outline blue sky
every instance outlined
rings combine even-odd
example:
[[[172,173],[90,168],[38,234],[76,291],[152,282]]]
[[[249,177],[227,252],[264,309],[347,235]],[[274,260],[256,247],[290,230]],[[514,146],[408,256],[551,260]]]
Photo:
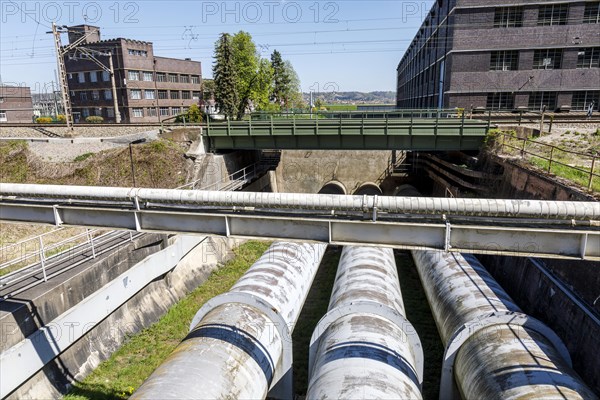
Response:
[[[102,38],[124,37],[154,42],[155,55],[181,58],[188,57],[203,62],[203,77],[212,77],[212,59],[214,43],[221,32],[235,33],[240,30],[249,31],[264,58],[277,48],[294,66],[300,78],[303,91],[363,91],[386,90],[394,91],[396,82],[395,69],[404,52],[431,6],[432,1],[355,1],[351,0],[335,1],[152,1],[17,1],[0,0],[0,74],[3,82],[30,85],[34,91],[41,92],[53,80],[56,64],[52,36],[46,33],[53,21],[60,25],[74,25],[87,23],[101,27]],[[63,44],[68,40],[65,34]]]

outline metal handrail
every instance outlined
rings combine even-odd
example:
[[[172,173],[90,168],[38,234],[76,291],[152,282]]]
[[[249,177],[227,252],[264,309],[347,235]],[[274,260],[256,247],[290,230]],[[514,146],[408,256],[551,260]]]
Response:
[[[529,138],[519,138],[503,132],[498,133],[503,137],[500,147],[500,153],[504,153],[504,148],[507,147],[519,151],[523,159],[526,154],[548,161],[548,167],[546,168],[546,172],[551,173],[552,165],[556,164],[564,166],[574,170],[582,172],[588,175],[588,180],[587,189],[591,191],[594,176],[600,178],[600,174],[595,172],[596,166],[597,155],[583,153],[565,149],[554,145],[529,140]],[[575,155],[581,157],[591,158],[591,165],[589,170],[576,166],[566,164],[556,159],[555,154],[555,150]],[[550,156],[529,151],[526,148],[527,143],[538,145],[550,149]],[[512,140],[518,140],[523,142],[522,146],[517,147],[505,142],[507,137]]]

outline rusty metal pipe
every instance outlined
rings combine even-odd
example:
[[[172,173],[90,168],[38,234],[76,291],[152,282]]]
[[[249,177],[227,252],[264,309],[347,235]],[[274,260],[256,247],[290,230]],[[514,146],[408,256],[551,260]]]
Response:
[[[422,383],[422,350],[416,334],[406,319],[393,250],[387,248],[355,247],[348,246],[343,249],[327,314],[319,323],[311,339],[309,383],[307,395],[309,399],[363,398],[395,399],[402,398],[422,399],[420,388]]]
[[[238,281],[229,292],[210,300],[197,314],[190,333],[175,350],[154,372],[133,395],[132,399],[171,399],[192,398],[215,399],[231,398],[254,399],[265,398],[270,390],[278,383],[289,381],[291,359],[285,359],[286,352],[291,357],[291,331],[297,320],[327,245],[316,244],[274,243],[261,257]],[[277,394],[272,397],[281,398],[291,397],[291,387],[285,387],[283,396]]]

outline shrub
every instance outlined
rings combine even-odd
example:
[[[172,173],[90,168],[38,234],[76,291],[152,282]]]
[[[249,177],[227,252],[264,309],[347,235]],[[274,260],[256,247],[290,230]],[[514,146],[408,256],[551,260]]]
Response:
[[[87,123],[96,124],[102,123],[104,121],[103,117],[99,116],[87,116],[85,120]]]
[[[76,162],[80,162],[85,160],[93,155],[95,153],[87,152],[89,153],[82,154],[76,157],[75,157],[74,161]]]
[[[49,124],[53,122],[53,119],[50,117],[39,117],[36,119],[36,123],[41,124]]]
[[[56,118],[56,122],[61,123],[66,123],[66,119],[65,115],[59,114]]]
[[[185,122],[192,123],[198,123],[202,122],[202,113],[197,104],[192,104],[186,113],[178,115],[175,122],[179,123],[183,122],[185,117]]]
[[[166,150],[167,149],[167,145],[165,141],[159,140],[158,141],[154,141],[150,143],[150,145],[153,151],[158,152],[162,152]]]

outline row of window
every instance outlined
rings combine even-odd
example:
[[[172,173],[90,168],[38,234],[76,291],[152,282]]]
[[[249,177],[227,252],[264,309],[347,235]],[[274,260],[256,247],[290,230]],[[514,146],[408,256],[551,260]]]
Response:
[[[112,94],[112,90],[109,89],[105,90],[81,91],[77,92],[73,91],[70,91],[70,95],[73,100],[78,92],[79,100],[83,101],[92,100],[100,100],[101,98],[104,100],[112,100],[113,98]]]
[[[569,3],[561,3],[559,4],[553,4],[543,5],[539,6],[537,25],[542,26],[567,25],[569,17]],[[523,6],[513,6],[511,7],[499,7],[495,9],[494,23],[494,27],[508,28],[509,27],[523,27],[523,14],[524,10]],[[582,23],[600,23],[600,2],[586,2]]]
[[[135,100],[139,100],[144,99],[148,100],[161,99],[181,99],[185,100],[194,99],[200,99],[200,91],[189,91],[167,90],[159,90],[157,91],[149,89],[144,90],[138,89],[131,89],[130,92],[130,99]]]
[[[544,92],[534,92],[529,95],[528,108],[539,110],[545,105],[548,111],[552,111],[563,104],[557,104],[558,92]],[[600,99],[600,91],[579,91],[573,93],[571,104],[571,109],[581,111],[586,110],[589,106],[593,101],[595,109],[598,110]],[[514,109],[515,94],[507,92],[500,92],[496,93],[488,93],[487,100],[486,109],[501,109],[510,110]]]
[[[92,71],[88,72],[68,73],[68,79],[71,80],[77,79],[78,83],[92,82],[90,83],[102,82],[106,82],[110,81],[110,73],[106,71]]]
[[[187,113],[190,107],[159,107],[158,109],[154,107],[149,107],[147,108],[132,108],[131,116],[134,118],[153,117],[160,115],[161,116],[175,116],[183,113]]]
[[[139,56],[146,57],[148,56],[148,52],[145,50],[128,49],[128,54],[134,56]]]
[[[143,71],[138,71],[128,70],[127,73],[127,79],[130,81],[144,81],[151,82],[155,80],[158,82],[185,83],[200,84],[200,76],[196,75],[175,74],[167,73],[163,73],[157,72],[155,78],[153,72]]]
[[[534,51],[534,55],[532,69],[562,69],[563,49],[539,49]],[[519,50],[509,50],[507,51],[494,51],[491,53],[490,66],[490,70],[501,71],[518,70],[519,58]],[[600,67],[600,46],[593,48],[582,48],[578,50],[578,55],[576,68],[580,69],[589,68],[596,68]]]

